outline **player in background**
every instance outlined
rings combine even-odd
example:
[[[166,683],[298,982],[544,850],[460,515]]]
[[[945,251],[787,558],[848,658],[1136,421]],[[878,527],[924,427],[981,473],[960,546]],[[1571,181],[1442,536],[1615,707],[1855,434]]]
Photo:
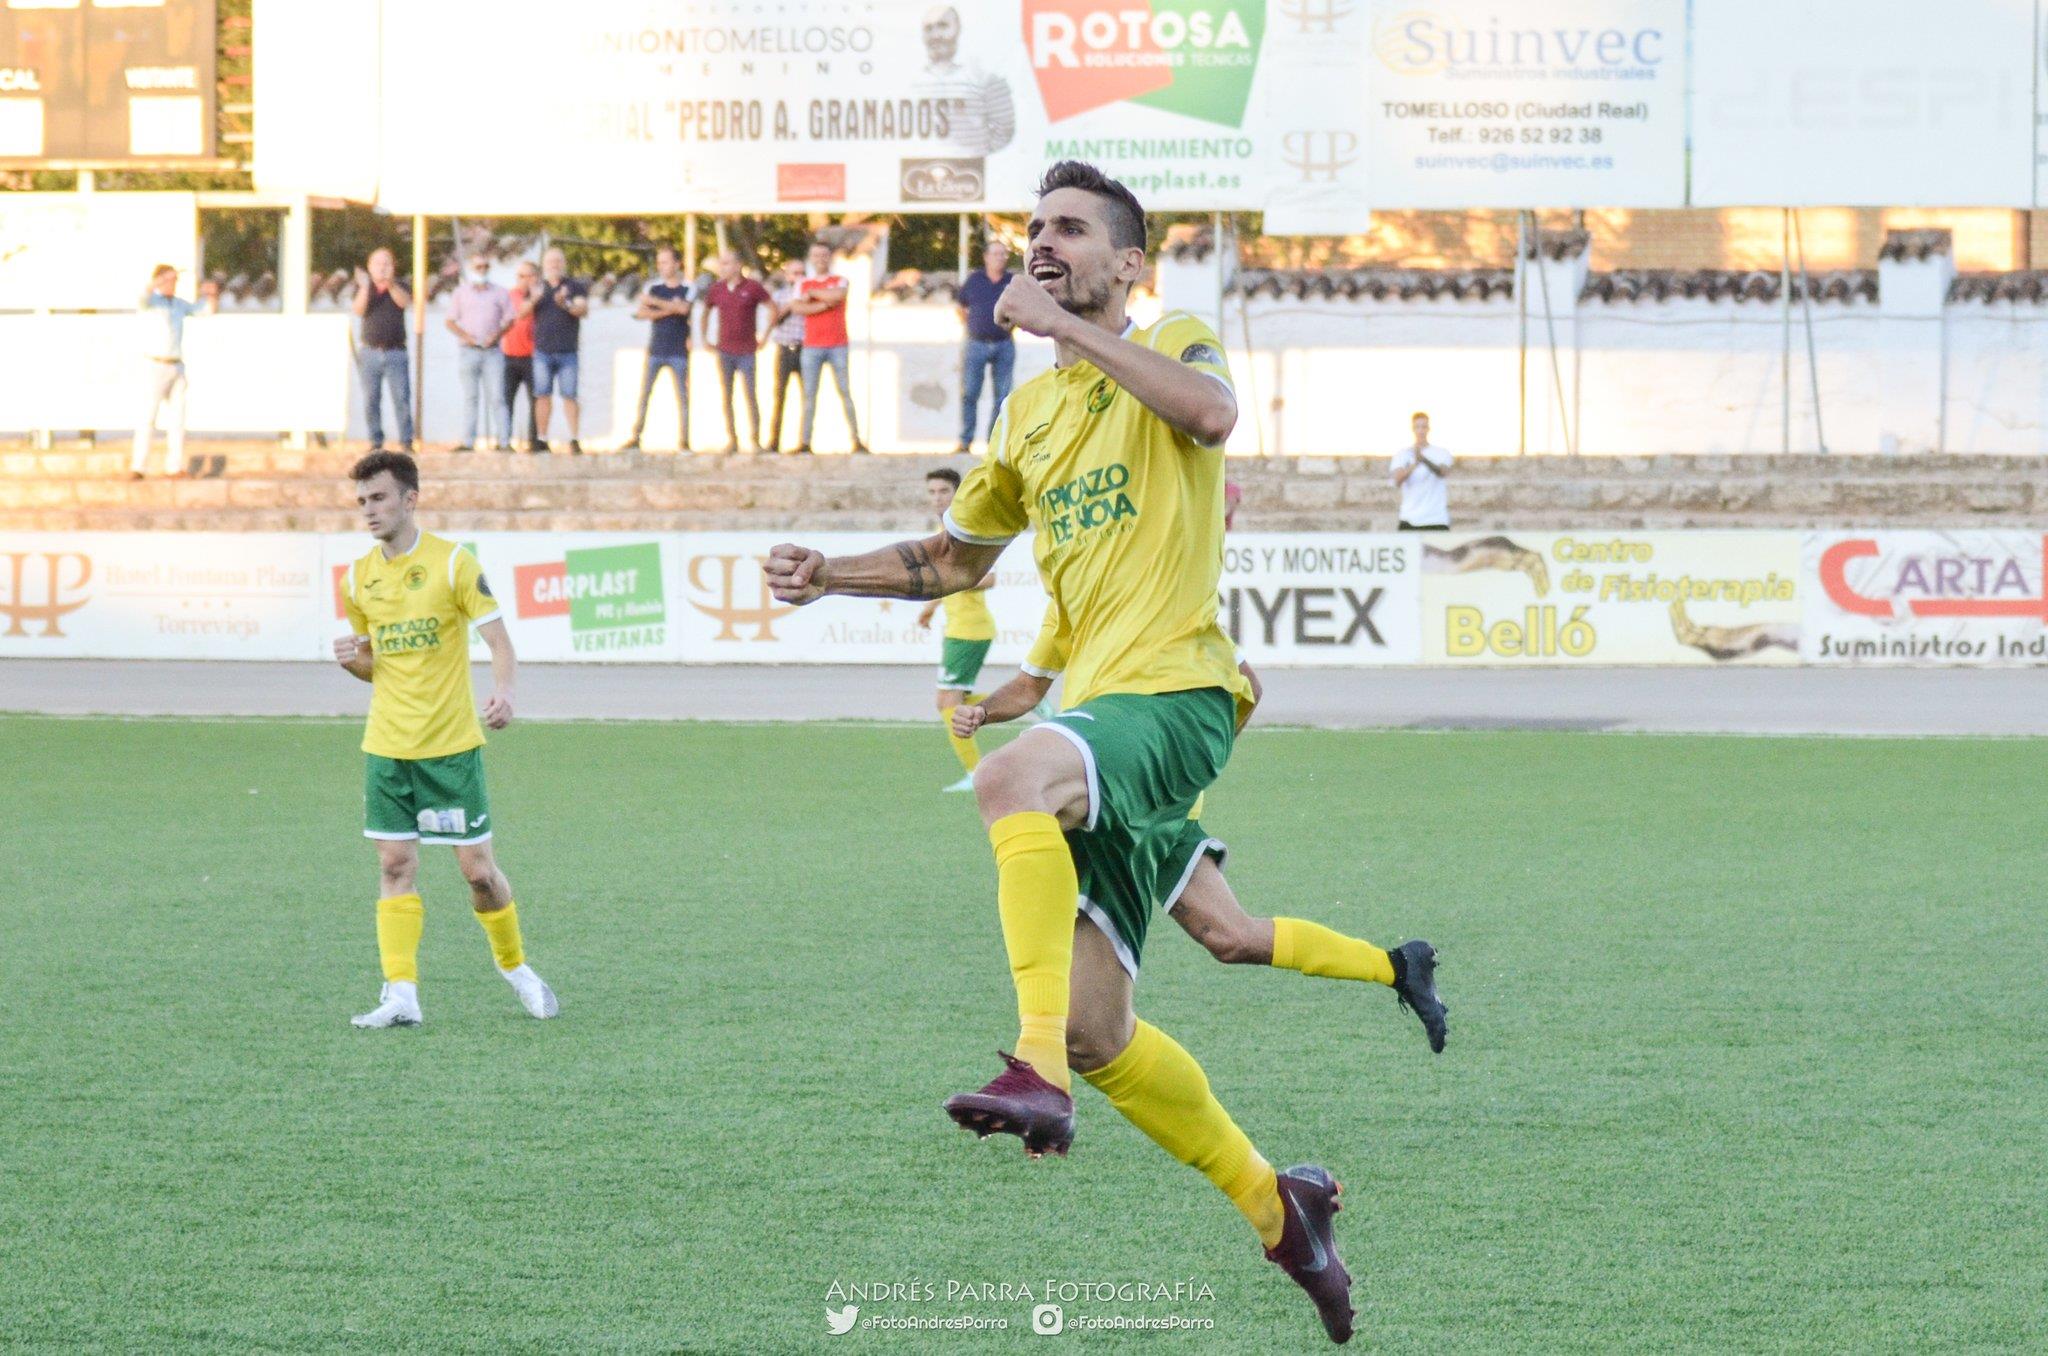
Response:
[[[1309,976],[1377,983],[1394,989],[1399,1006],[1412,1010],[1422,1023],[1431,1049],[1441,1054],[1447,1035],[1446,1009],[1434,990],[1435,952],[1427,941],[1409,941],[1396,948],[1405,959],[1399,984],[1390,952],[1305,919],[1249,916],[1224,876],[1226,845],[1207,834],[1200,822],[1203,800],[1199,797],[1161,881],[1170,887],[1156,904],[1219,962],[1294,970]],[[955,707],[951,715],[953,735],[966,738],[985,726],[1015,720],[1043,703],[1067,660],[1068,647],[1054,608],[1048,607],[1043,625],[1018,674],[984,698]],[[1251,686],[1254,707],[1262,695],[1262,685],[1251,665],[1240,657],[1239,669]]]
[[[917,626],[927,629],[941,608],[944,613],[936,707],[954,753],[965,771],[962,778],[942,789],[950,794],[973,791],[973,774],[980,761],[980,751],[971,733],[963,738],[955,732],[950,714],[964,703],[980,700],[970,695],[997,632],[985,594],[995,581],[992,572],[974,587],[941,600],[931,600],[918,615]],[[936,519],[942,521],[960,484],[960,474],[947,467],[928,472],[924,485]]]
[[[1220,340],[1199,318],[1178,311],[1142,328],[1125,313],[1131,288],[1146,271],[1145,213],[1129,189],[1088,164],[1063,160],[1046,171],[1028,227],[1028,264],[998,302],[998,320],[1055,342],[1055,367],[1012,391],[982,463],[963,483],[936,536],[841,559],[786,542],[771,549],[762,570],[777,601],[802,605],[829,595],[933,599],[974,587],[1015,537],[1033,528],[1037,569],[1073,638],[1066,710],[992,753],[974,780],[997,865],[997,907],[1017,1000],[1019,1039],[1002,1072],[981,1089],[949,1098],[944,1109],[963,1129],[1020,1136],[1029,1155],[1066,1151],[1075,1133],[1070,1069],[1082,1073],[1131,1124],[1210,1181],[1249,1222],[1269,1258],[1309,1295],[1331,1340],[1346,1342],[1353,1332],[1350,1280],[1333,1236],[1340,1186],[1320,1165],[1276,1171],[1220,1103],[1190,1052],[1133,1012],[1133,987],[1150,915],[1197,796],[1223,771],[1250,690],[1215,614],[1223,557],[1223,448],[1238,411]]]
[[[419,1025],[417,953],[425,915],[416,883],[420,844],[452,846],[499,971],[530,1015],[548,1019],[559,1011],[555,994],[525,962],[517,908],[507,879],[496,864],[482,755],[483,736],[470,679],[469,629],[475,626],[490,650],[494,689],[482,708],[482,725],[501,730],[512,721],[516,660],[507,629],[479,564],[470,550],[420,530],[415,520],[420,483],[415,460],[404,453],[380,452],[361,458],[350,471],[365,524],[378,544],[351,565],[342,585],[350,632],[333,643],[340,666],[373,687],[366,732],[365,834],[378,848],[381,882],[375,923],[385,982],[376,1008],[352,1020],[360,1028]]]

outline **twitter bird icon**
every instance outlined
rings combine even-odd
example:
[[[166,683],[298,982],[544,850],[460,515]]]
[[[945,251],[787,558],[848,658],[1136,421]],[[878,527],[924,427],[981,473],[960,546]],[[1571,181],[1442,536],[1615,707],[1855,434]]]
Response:
[[[829,1333],[833,1335],[844,1335],[853,1328],[860,1312],[858,1306],[849,1305],[839,1310],[833,1310],[828,1306],[825,1315]]]

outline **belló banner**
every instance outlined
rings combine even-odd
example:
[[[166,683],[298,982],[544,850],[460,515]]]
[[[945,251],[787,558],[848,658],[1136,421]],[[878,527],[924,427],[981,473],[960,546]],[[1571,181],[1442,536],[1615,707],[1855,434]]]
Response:
[[[2048,533],[2004,531],[1510,532],[1486,533],[1237,533],[1226,538],[1218,618],[1252,663],[1273,668],[1503,665],[2048,664]],[[521,657],[534,662],[749,664],[936,662],[939,630],[920,624],[922,603],[840,598],[792,609],[768,594],[759,565],[780,533],[445,533],[478,556]],[[0,657],[326,661],[343,626],[341,578],[372,544],[360,535],[149,533],[0,533]],[[1025,537],[1004,553],[988,596],[999,632],[989,658],[1000,667],[1020,662],[1042,623],[1046,605]],[[894,533],[818,533],[802,539],[832,555],[875,549]]]

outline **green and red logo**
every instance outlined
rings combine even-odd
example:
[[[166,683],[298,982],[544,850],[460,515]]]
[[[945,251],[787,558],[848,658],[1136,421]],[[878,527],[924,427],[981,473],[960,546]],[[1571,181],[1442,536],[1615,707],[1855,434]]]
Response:
[[[1023,0],[1024,41],[1049,119],[1055,122],[1126,100],[1228,127],[1242,126],[1265,26],[1264,0]]]
[[[573,648],[581,653],[645,648],[665,643],[666,604],[658,543],[645,543],[566,551],[563,561],[515,566],[516,611],[521,618],[568,616]]]

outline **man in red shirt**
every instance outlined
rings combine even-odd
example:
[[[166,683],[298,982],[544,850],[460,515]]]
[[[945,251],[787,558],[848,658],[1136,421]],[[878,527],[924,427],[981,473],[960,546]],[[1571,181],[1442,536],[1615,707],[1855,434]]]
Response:
[[[798,295],[790,309],[806,318],[801,363],[803,407],[799,453],[810,453],[821,371],[828,366],[833,370],[854,454],[870,452],[861,440],[849,386],[848,349],[849,343],[845,310],[848,282],[832,271],[832,249],[820,240],[808,248],[808,274],[798,285]]]
[[[762,453],[755,376],[757,350],[766,342],[766,331],[759,326],[760,310],[765,307],[773,317],[775,301],[759,281],[743,275],[738,254],[729,251],[717,257],[719,279],[704,293],[702,306],[717,317],[717,350],[722,392],[722,407],[729,440],[723,451],[728,455],[739,452],[733,401],[735,377],[742,377],[752,453]],[[699,325],[699,336],[705,335],[706,326]]]
[[[506,433],[507,449],[531,450],[533,437],[532,419],[534,330],[532,312],[523,308],[525,300],[537,285],[539,274],[535,264],[527,260],[517,266],[515,284],[510,290],[514,318],[505,332],[500,345],[505,358],[499,426]],[[528,413],[523,438],[515,445],[512,439],[515,398],[523,385],[528,397]]]

